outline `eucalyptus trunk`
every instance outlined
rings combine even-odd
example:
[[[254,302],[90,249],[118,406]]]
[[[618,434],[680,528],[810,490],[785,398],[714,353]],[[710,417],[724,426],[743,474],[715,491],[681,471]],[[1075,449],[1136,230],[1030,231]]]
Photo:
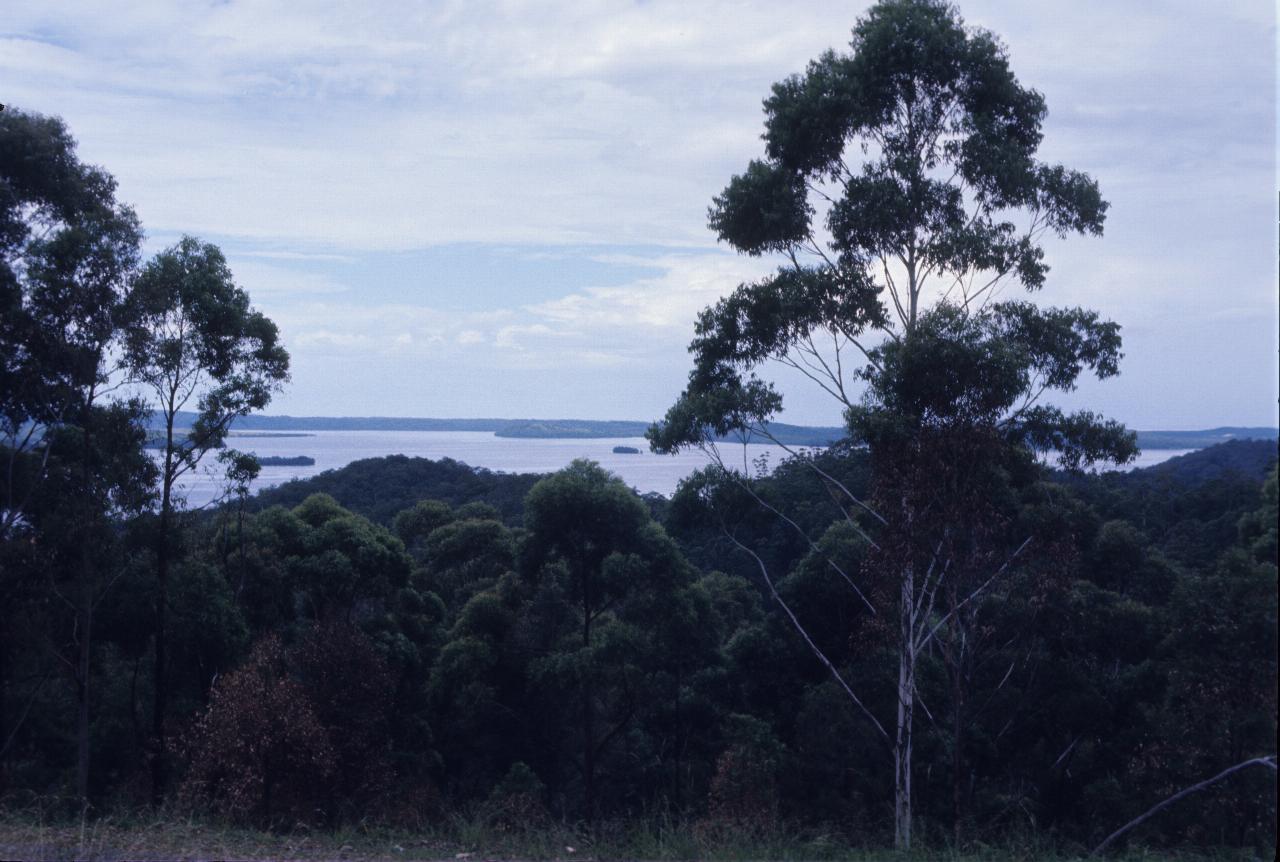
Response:
[[[79,644],[76,665],[77,721],[77,753],[76,786],[77,798],[82,811],[87,810],[89,804],[90,742],[90,692],[92,613],[92,586],[86,583],[82,597],[84,604],[78,613]]]
[[[163,800],[167,778],[167,745],[165,715],[167,705],[166,648],[168,577],[174,467],[174,412],[171,399],[166,418],[166,439],[164,473],[162,479],[162,495],[156,547],[156,571],[157,579],[154,664],[154,689],[152,726],[155,748],[152,764],[152,802],[158,806]]]
[[[595,716],[592,671],[590,665],[583,668],[583,698],[582,705],[584,792],[584,817],[588,824],[594,824],[596,808],[595,791]],[[589,575],[584,564],[580,564],[583,602],[583,617],[582,642],[584,657],[589,655],[591,640],[591,628],[592,610]]]
[[[93,582],[94,563],[90,545],[92,534],[90,526],[95,519],[93,496],[91,492],[92,474],[92,406],[96,393],[92,387],[85,402],[81,439],[82,449],[81,475],[83,484],[81,492],[84,509],[80,528],[83,532],[80,544],[80,606],[76,610],[77,655],[74,674],[76,685],[77,706],[76,733],[76,793],[82,812],[88,809],[90,758],[90,687],[92,620],[94,599]]]
[[[913,719],[915,692],[916,653],[915,648],[916,612],[914,567],[909,564],[904,569],[901,586],[901,603],[899,669],[897,692],[896,732],[893,750],[895,797],[894,818],[895,849],[909,850],[911,845],[912,808],[912,783]]]

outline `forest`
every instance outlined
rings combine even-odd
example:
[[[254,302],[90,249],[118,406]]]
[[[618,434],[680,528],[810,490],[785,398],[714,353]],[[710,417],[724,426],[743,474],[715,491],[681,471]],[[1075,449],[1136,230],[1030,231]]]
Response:
[[[1121,372],[1121,329],[1095,311],[1008,298],[1051,288],[1042,237],[1101,236],[1108,206],[1089,174],[1037,160],[1045,100],[1014,77],[1001,42],[937,0],[883,0],[857,21],[848,53],[826,52],[765,100],[764,151],[711,202],[709,228],[733,250],[778,264],[772,276],[742,284],[697,316],[687,386],[646,433],[654,452],[701,449],[708,461],[671,496],[641,495],[589,460],[548,475],[498,474],[446,459],[375,458],[252,494],[258,460],[235,449],[237,421],[260,415],[289,383],[290,357],[276,325],[252,305],[217,246],[188,236],[143,260],[143,227],[106,170],[82,162],[60,118],[6,106],[0,117],[0,836],[46,823],[88,824],[139,817],[282,834],[447,835],[452,843],[422,851],[545,856],[848,858],[865,851],[1008,852],[1013,859],[1144,850],[1272,858],[1276,831],[1277,441],[1238,439],[1129,473],[1140,440],[1119,422],[1045,400]],[[845,420],[825,449],[798,450],[771,367],[808,378]],[[187,509],[182,479],[213,467],[226,479],[218,506]],[[744,463],[735,440],[771,441],[790,454],[781,464]],[[673,837],[659,845],[625,842],[642,830]],[[509,433],[537,437],[558,423],[527,423]]]

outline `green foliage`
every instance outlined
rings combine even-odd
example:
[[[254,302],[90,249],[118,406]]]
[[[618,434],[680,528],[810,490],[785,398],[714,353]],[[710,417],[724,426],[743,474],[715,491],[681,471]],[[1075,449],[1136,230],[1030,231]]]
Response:
[[[345,509],[327,494],[313,494],[291,511],[268,510],[259,521],[269,532],[261,541],[269,545],[276,563],[275,570],[268,576],[280,584],[287,584],[294,599],[294,605],[302,608],[305,615],[316,620],[351,619],[369,603],[383,603],[400,588],[408,585],[411,563],[402,543],[387,530]]]
[[[109,372],[105,354],[122,327],[129,277],[138,260],[142,232],[134,211],[115,199],[116,181],[102,169],[81,163],[75,151],[75,143],[61,119],[9,109],[0,114],[0,356],[0,440],[7,449],[24,450],[40,438],[28,436],[32,427],[55,425],[85,406],[85,392],[104,383]]]
[[[385,458],[363,459],[304,481],[295,480],[261,492],[254,499],[254,505],[262,509],[272,505],[295,506],[314,492],[329,493],[345,507],[379,524],[390,525],[396,515],[424,500],[437,500],[454,507],[471,502],[486,502],[498,509],[505,523],[519,525],[525,495],[541,477],[533,474],[501,474],[468,466],[447,458],[436,460],[392,455]]]
[[[546,788],[531,768],[522,762],[515,762],[503,778],[493,789],[483,807],[486,819],[499,831],[506,832],[527,833],[547,828],[549,824],[549,813],[545,806]]]
[[[1103,518],[1125,520],[1141,531],[1161,553],[1174,563],[1196,568],[1208,567],[1237,540],[1240,519],[1260,506],[1260,486],[1276,460],[1276,446],[1268,441],[1233,441],[1173,459],[1149,469],[1084,477],[1062,477]]]
[[[920,317],[909,339],[887,341],[871,352],[869,365],[862,373],[869,384],[862,404],[847,411],[853,436],[877,449],[923,429],[988,428],[999,432],[1008,442],[1034,450],[1056,452],[1063,466],[1071,470],[1100,461],[1127,462],[1137,454],[1135,436],[1118,424],[1102,422],[1087,411],[1069,416],[1054,408],[1034,404],[1047,389],[1070,391],[1085,367],[1102,379],[1116,374],[1120,343],[1116,324],[1098,322],[1096,314],[1079,310],[1041,309],[1024,302],[1009,302],[971,313],[961,307],[943,304]]]
[[[215,678],[238,663],[247,648],[250,638],[248,627],[236,602],[232,585],[224,575],[211,561],[190,558],[177,568],[170,600],[174,634],[172,643],[174,664],[178,668],[191,671],[193,677],[191,689],[204,701]],[[140,626],[143,632],[151,628],[149,619],[146,625]]]
[[[584,499],[634,518],[632,535],[540,510],[530,521],[542,534],[505,534],[491,518],[458,519],[459,510],[432,506],[440,522],[418,545],[415,561],[393,536],[322,496],[244,516],[244,567],[239,565],[234,521],[215,515],[189,539],[173,575],[172,710],[199,720],[244,659],[245,631],[283,638],[274,686],[297,697],[328,743],[322,782],[307,764],[285,769],[269,808],[272,820],[306,815],[335,825],[367,817],[414,821],[474,805],[469,834],[491,841],[533,839],[582,813],[582,684],[592,680],[599,825],[663,809],[688,826],[688,847],[719,848],[812,830],[874,845],[882,841],[887,782],[880,749],[828,676],[768,604],[749,568],[700,573],[684,562],[677,543],[700,560],[739,568],[689,488],[672,503],[670,536],[650,522],[645,504],[596,468],[579,464],[538,505],[581,511]],[[1035,557],[992,594],[968,635],[980,649],[968,671],[973,698],[962,714],[968,840],[999,844],[1034,817],[1040,834],[1085,844],[1273,735],[1274,669],[1264,660],[1275,624],[1264,561],[1275,500],[1254,487],[1252,502],[1187,486],[1165,494],[1190,501],[1182,519],[1230,520],[1233,538],[1209,567],[1193,567],[1165,556],[1162,534],[1113,513],[1143,510],[1148,489],[1143,470],[1124,484],[1101,478],[1032,484],[995,495],[1026,531],[1059,537],[1056,552]],[[777,586],[852,685],[889,691],[892,631],[870,619],[830,562],[863,579],[870,560],[865,542],[831,502],[812,498],[809,465],[795,461],[755,483],[755,491],[817,536],[813,548],[751,500],[718,500],[785,575]],[[146,530],[119,537],[121,574],[99,608],[94,791],[104,803],[135,804],[147,798],[135,715],[150,699],[151,575]],[[1160,845],[1254,844],[1273,821],[1263,776],[1243,776],[1191,808],[1149,823],[1133,840]],[[68,781],[75,760],[72,689],[33,684],[14,693],[35,698],[10,750],[10,780],[28,786]],[[921,665],[921,696],[935,717],[917,732],[921,821],[936,836],[951,826],[951,670],[943,650]],[[263,821],[262,784],[249,782],[238,808],[231,803],[232,777],[258,769],[226,741],[214,775],[191,763],[181,777],[194,809]],[[588,648],[582,642],[581,582],[569,566],[583,548],[608,606],[593,618]],[[852,487],[866,487],[866,454],[835,452],[815,462]],[[43,651],[19,651],[12,672],[38,680]],[[441,577],[457,578],[460,602],[449,606],[430,590]],[[509,570],[490,576],[491,550],[516,547]],[[40,620],[11,617],[17,636],[45,638]],[[334,609],[330,624],[313,625],[314,590]],[[1108,517],[1086,502],[1105,485]],[[454,545],[465,534],[489,538]]]
[[[96,606],[109,589],[119,547],[116,519],[134,516],[147,504],[147,484],[155,472],[142,450],[141,407],[136,402],[108,398],[129,305],[142,235],[135,212],[115,199],[116,183],[106,171],[80,162],[71,135],[59,119],[12,109],[0,113],[0,602],[0,788],[26,711],[9,693],[23,632],[39,635],[30,642],[57,657],[74,697],[76,755],[75,793],[83,806],[90,795],[96,648],[92,625]],[[41,689],[24,702],[34,708]],[[37,674],[42,686],[54,673]],[[47,605],[50,594],[58,597],[56,606]],[[48,585],[36,590],[37,577]]]
[[[263,408],[288,377],[289,355],[279,343],[277,326],[249,305],[249,295],[236,286],[224,257],[217,247],[188,237],[157,255],[140,272],[130,299],[131,326],[126,339],[127,362],[136,379],[155,390],[162,413],[171,418],[195,396],[199,408],[189,434],[174,452],[180,464],[194,465],[207,450],[221,446],[232,419]]]
[[[438,500],[421,500],[411,508],[399,512],[392,521],[392,529],[408,549],[413,549],[419,543],[424,540],[436,529],[452,521],[455,516],[448,504]]]
[[[854,28],[850,54],[825,53],[800,74],[775,85],[765,104],[766,161],[754,161],[713,201],[708,222],[719,238],[746,254],[781,253],[789,262],[771,278],[742,286],[700,315],[693,344],[694,367],[684,394],[649,435],[656,451],[671,451],[735,429],[761,431],[782,405],[781,395],[756,375],[756,367],[775,359],[811,378],[847,408],[853,408],[839,354],[841,342],[862,347],[867,336],[901,331],[866,359],[865,375],[881,382],[882,394],[905,385],[936,407],[956,404],[955,385],[988,395],[1008,412],[1020,395],[1034,402],[1030,381],[1068,391],[1084,367],[1105,378],[1116,372],[1119,328],[1079,309],[1040,311],[1025,303],[1007,303],[988,312],[982,295],[1007,276],[1033,291],[1043,285],[1048,268],[1038,241],[1043,232],[1100,234],[1107,207],[1092,179],[1078,172],[1036,161],[1045,109],[1041,95],[1022,87],[1009,69],[1004,49],[990,33],[966,28],[954,8],[936,0],[887,0],[872,7]],[[1017,423],[1032,446],[1062,446],[1070,463],[1132,455],[1132,437],[1084,413],[1070,417],[1039,407]],[[924,286],[931,277],[942,280],[942,308],[924,325]],[[959,355],[958,326],[982,342]],[[814,341],[835,345],[835,359],[821,355]],[[860,149],[861,170],[850,166]]]
[[[1242,516],[1238,524],[1240,540],[1254,561],[1261,563],[1274,562],[1277,558],[1277,525],[1280,520],[1280,493],[1278,493],[1278,467],[1274,462],[1263,483],[1261,495],[1262,500],[1259,508]]]
[[[459,508],[459,519],[434,529],[428,536],[422,554],[427,564],[425,583],[451,606],[460,605],[477,592],[493,586],[502,575],[511,570],[515,562],[515,543],[510,530],[493,517],[467,518]],[[482,511],[478,514],[496,514]]]

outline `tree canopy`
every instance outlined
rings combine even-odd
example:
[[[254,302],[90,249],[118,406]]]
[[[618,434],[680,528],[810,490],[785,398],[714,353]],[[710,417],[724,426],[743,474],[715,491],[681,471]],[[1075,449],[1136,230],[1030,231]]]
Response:
[[[1117,326],[1081,309],[1042,309],[1025,302],[992,305],[1008,282],[1040,290],[1048,272],[1041,241],[1045,233],[1101,235],[1107,206],[1089,175],[1037,160],[1046,108],[1040,94],[1019,84],[995,35],[967,27],[952,5],[937,0],[888,0],[873,6],[854,28],[849,54],[825,52],[802,73],[778,82],[765,102],[765,159],[753,161],[711,204],[708,224],[720,239],[745,254],[781,259],[775,275],[744,284],[699,315],[690,349],[695,364],[683,395],[649,434],[654,449],[667,452],[736,430],[762,433],[783,406],[783,396],[759,371],[773,360],[810,379],[847,411],[859,409],[858,381],[869,378],[882,392],[903,390],[907,379],[876,382],[911,356],[911,385],[936,397],[968,376],[947,370],[947,356],[921,363],[923,344],[904,347],[935,305],[925,340],[937,346],[939,327],[974,326],[964,340],[985,342],[987,358],[1021,356],[1022,369],[1002,382],[1004,416],[1030,446],[1066,446],[1072,463],[1130,456],[1132,444],[1116,426],[1098,426],[1094,416],[1041,409],[1013,416],[1021,400],[1036,400],[1044,389],[1071,390],[1084,370],[1103,378],[1115,374],[1121,353]],[[886,354],[896,350],[897,363],[886,370]],[[984,384],[976,378],[969,398]]]

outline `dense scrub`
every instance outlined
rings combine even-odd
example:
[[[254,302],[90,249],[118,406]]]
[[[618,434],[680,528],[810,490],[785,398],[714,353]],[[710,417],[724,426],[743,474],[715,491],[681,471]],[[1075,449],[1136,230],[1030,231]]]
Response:
[[[470,811],[500,831],[668,817],[709,843],[815,830],[860,845],[885,841],[890,788],[879,746],[741,558],[701,521],[693,482],[664,509],[665,526],[633,492],[592,464],[579,463],[534,485],[512,521],[488,504],[420,501],[380,526],[321,492],[238,517],[232,508],[184,524],[184,550],[174,569],[171,724],[180,730],[180,763],[170,805],[255,826],[368,824],[426,827]],[[1065,848],[1082,848],[1180,788],[1272,747],[1275,733],[1275,474],[1223,473],[1206,480],[1196,462],[1219,464],[1223,453],[1208,451],[1186,459],[1189,469],[1038,484],[1025,506],[1060,525],[1067,552],[1009,573],[981,609],[977,658],[962,681],[966,707],[955,724],[956,681],[941,647],[924,661],[922,696],[929,713],[920,731],[919,820],[926,842],[999,843],[1028,833]],[[105,545],[119,573],[98,614],[92,796],[96,812],[130,811],[149,799],[148,742],[140,717],[150,697],[147,522],[122,523]],[[3,775],[8,806],[48,806],[70,790],[74,767],[74,690],[54,659],[64,630],[59,607],[40,586],[59,564],[36,548],[23,550],[32,579],[4,610],[9,642]],[[884,632],[819,555],[764,511],[749,511],[783,594],[851,684],[868,686],[891,672]],[[1241,773],[1145,826],[1135,837],[1144,843],[1264,848],[1275,820],[1274,778]],[[835,513],[814,505],[799,516],[824,553],[855,570],[866,551]],[[395,458],[361,464],[402,489],[421,479],[418,461]],[[773,506],[800,501],[794,463],[759,484]],[[858,453],[833,451],[825,463],[851,483],[865,482]],[[1151,520],[1157,497],[1176,524]],[[1189,556],[1187,534],[1213,542]],[[477,487],[509,480],[476,472]]]
[[[378,523],[389,525],[394,516],[424,498],[436,499],[454,506],[470,503],[484,503],[495,507],[503,520],[514,526],[518,525],[524,497],[539,477],[531,474],[503,474],[469,466],[447,458],[435,460],[400,455],[359,460],[339,469],[327,471],[307,480],[294,480],[264,491],[253,498],[252,506],[258,510],[274,505],[295,506],[316,492],[330,494],[345,507]]]

